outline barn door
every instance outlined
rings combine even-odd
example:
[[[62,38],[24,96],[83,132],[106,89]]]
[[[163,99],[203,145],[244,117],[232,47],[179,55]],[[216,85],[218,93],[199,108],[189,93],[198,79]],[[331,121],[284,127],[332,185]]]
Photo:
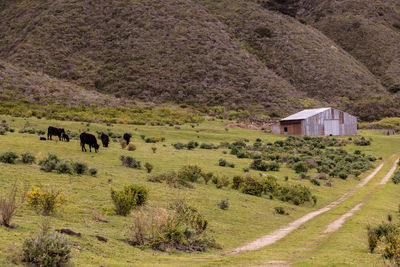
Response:
[[[325,120],[324,123],[324,135],[327,136],[335,136],[339,135],[339,120]]]

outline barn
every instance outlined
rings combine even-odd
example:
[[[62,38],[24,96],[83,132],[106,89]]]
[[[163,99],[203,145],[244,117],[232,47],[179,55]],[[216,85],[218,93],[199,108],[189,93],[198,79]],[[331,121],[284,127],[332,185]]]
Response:
[[[345,112],[329,107],[328,108],[306,109],[280,120],[278,124],[271,128],[273,133],[288,135],[295,135],[302,136],[300,135],[313,136],[329,136],[352,135],[357,135],[357,118]]]

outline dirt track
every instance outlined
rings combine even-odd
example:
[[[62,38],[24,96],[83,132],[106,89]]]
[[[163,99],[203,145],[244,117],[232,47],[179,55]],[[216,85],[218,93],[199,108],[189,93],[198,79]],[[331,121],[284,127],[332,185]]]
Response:
[[[396,155],[394,154],[384,161],[375,168],[374,171],[365,178],[362,181],[349,191],[344,194],[338,199],[323,207],[315,211],[308,213],[305,215],[283,227],[252,242],[242,247],[236,249],[227,254],[232,255],[237,254],[244,251],[249,251],[256,250],[269,245],[283,238],[287,235],[293,231],[297,229],[303,224],[317,216],[326,212],[348,199],[350,195],[360,188],[366,185],[381,169],[386,162]],[[347,216],[343,215],[339,220],[344,216],[345,216],[342,220],[337,222],[332,228],[335,232],[336,226],[340,227],[347,217],[349,217],[355,213],[362,206],[360,202],[359,204],[357,204],[361,206],[355,206],[350,212],[354,212],[351,214],[349,213]],[[386,176],[382,179],[381,184],[385,181],[387,182],[391,176],[391,172],[395,170],[398,159],[396,161],[392,168]]]

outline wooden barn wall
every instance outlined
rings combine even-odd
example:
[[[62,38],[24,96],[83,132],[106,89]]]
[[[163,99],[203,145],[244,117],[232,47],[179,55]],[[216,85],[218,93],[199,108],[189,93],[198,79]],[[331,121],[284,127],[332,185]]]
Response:
[[[339,120],[339,135],[357,135],[357,118],[345,112],[340,111],[333,108],[303,120],[302,127],[302,134],[309,136],[324,136],[324,120]]]
[[[290,135],[296,135],[298,136],[303,135],[302,125],[303,125],[302,121],[300,120],[296,121],[292,121],[282,122],[280,124],[280,130],[281,134]],[[284,128],[287,128],[287,132],[284,131]]]

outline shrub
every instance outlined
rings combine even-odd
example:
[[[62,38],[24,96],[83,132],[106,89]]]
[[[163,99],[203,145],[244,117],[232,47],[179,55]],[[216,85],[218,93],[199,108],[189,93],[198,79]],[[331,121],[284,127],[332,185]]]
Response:
[[[82,162],[74,162],[72,165],[73,169],[76,174],[83,174],[87,173],[88,169],[88,165],[86,163]]]
[[[308,171],[308,168],[306,163],[304,162],[298,162],[293,165],[293,169],[294,169],[296,173],[304,173]]]
[[[392,178],[393,183],[395,184],[399,184],[400,182],[400,171],[396,171]]]
[[[183,180],[186,180],[191,182],[195,182],[200,178],[202,177],[202,172],[201,168],[195,165],[188,165],[181,168],[178,173],[178,177]]]
[[[191,150],[197,147],[198,147],[199,144],[198,143],[194,141],[190,141],[186,146],[188,150]]]
[[[149,174],[150,172],[151,174],[152,168],[153,170],[153,165],[147,162],[146,162],[144,166]]]
[[[22,153],[21,156],[22,162],[25,164],[31,164],[35,162],[35,160],[36,160],[34,155],[29,152],[24,152],[26,153]]]
[[[43,189],[32,187],[32,191],[26,195],[28,206],[34,208],[38,213],[42,213],[44,215],[48,215],[56,212],[57,208],[61,207],[67,200],[66,199],[63,192],[59,190],[49,189],[41,190]]]
[[[153,153],[156,153],[157,147],[151,147]]]
[[[216,188],[221,189],[221,188],[229,186],[230,182],[229,178],[227,177],[218,177],[217,179]]]
[[[17,187],[15,184],[13,184],[10,191],[7,195],[0,195],[0,225],[5,225],[3,226],[8,227],[12,226],[10,224],[13,217],[14,216],[18,206],[17,203],[16,199]]]
[[[243,168],[243,172],[249,172],[251,170],[248,168]]]
[[[365,139],[365,137],[361,137],[361,138],[356,139],[353,141],[355,145],[360,146],[369,146],[371,144],[370,140]]]
[[[136,206],[142,205],[147,201],[148,195],[148,190],[141,186],[133,185],[125,186],[123,190],[117,191],[111,188],[111,197],[114,204],[116,213],[119,215],[125,216],[129,214],[132,209]]]
[[[193,207],[188,205],[185,201],[179,200],[174,203],[171,207],[171,212],[164,210],[146,207],[141,209],[133,215],[133,219],[129,228],[128,237],[131,244],[138,246],[150,247],[154,249],[164,251],[174,249],[185,251],[204,251],[208,248],[212,247],[216,248],[215,239],[206,237],[206,232],[208,224],[208,220]]]
[[[232,184],[232,188],[236,190],[239,190],[242,185],[244,182],[244,178],[240,176],[234,176],[233,179]]]
[[[223,210],[227,210],[229,207],[229,200],[227,199],[223,199],[225,200],[221,200],[218,204],[219,208]]]
[[[212,178],[214,176],[212,172],[207,172],[209,173],[202,173],[202,176],[205,183],[207,185],[208,183]]]
[[[253,178],[251,177],[246,177],[243,183],[242,190],[243,193],[251,195],[260,196],[261,196],[263,191],[264,191],[264,188],[262,184]]]
[[[274,162],[269,162],[271,163],[266,162],[261,159],[256,159],[251,163],[250,168],[260,171],[279,171],[280,167],[280,166],[278,163]]]
[[[158,141],[154,138],[145,138],[144,142],[145,141],[147,143],[155,143]]]
[[[310,180],[311,183],[317,186],[320,186],[320,182],[316,179],[314,178]]]
[[[131,143],[127,146],[127,150],[130,151],[135,151],[136,150],[136,146],[132,143]]]
[[[68,174],[72,174],[73,172],[73,168],[71,162],[64,160],[57,162],[55,169],[56,169],[58,173]]]
[[[125,149],[127,147],[127,143],[126,140],[120,140],[120,144],[122,149]]]
[[[284,215],[288,215],[285,210],[284,207],[278,206],[280,207],[274,207],[274,210],[276,214]]]
[[[201,149],[213,149],[218,148],[213,144],[202,143],[200,146]]]
[[[186,147],[185,146],[183,143],[179,142],[174,144],[173,143],[174,148],[178,150],[180,150]]]
[[[31,264],[35,266],[62,266],[66,265],[69,261],[71,257],[71,250],[67,239],[54,233],[39,233],[37,237],[33,238],[26,238],[23,244],[22,251],[23,259],[22,257],[23,262]]]
[[[98,172],[97,168],[90,168],[89,171],[88,171],[91,176],[96,176]]]
[[[226,160],[221,158],[220,160],[219,158],[219,164],[217,165],[222,166],[227,166],[227,161]]]
[[[342,171],[338,173],[338,177],[342,179],[347,179],[348,175],[346,172]]]
[[[194,188],[192,184],[187,181],[182,179],[174,172],[168,172],[170,173],[165,173],[154,176],[149,177],[148,180],[148,181],[153,182],[160,182],[160,183],[164,181],[170,186],[174,187],[175,188],[179,188],[183,187],[190,188]]]
[[[42,159],[39,163],[39,165],[42,167],[39,169],[46,171],[46,172],[50,172],[56,168],[56,166],[60,160],[59,159],[55,154],[53,154],[49,153],[47,158]]]
[[[15,163],[19,156],[14,152],[5,152],[1,154],[0,155],[0,162],[11,164],[15,164]]]
[[[121,162],[122,160],[122,165],[128,167],[132,168],[141,169],[141,162],[130,156],[121,155],[120,158]]]

